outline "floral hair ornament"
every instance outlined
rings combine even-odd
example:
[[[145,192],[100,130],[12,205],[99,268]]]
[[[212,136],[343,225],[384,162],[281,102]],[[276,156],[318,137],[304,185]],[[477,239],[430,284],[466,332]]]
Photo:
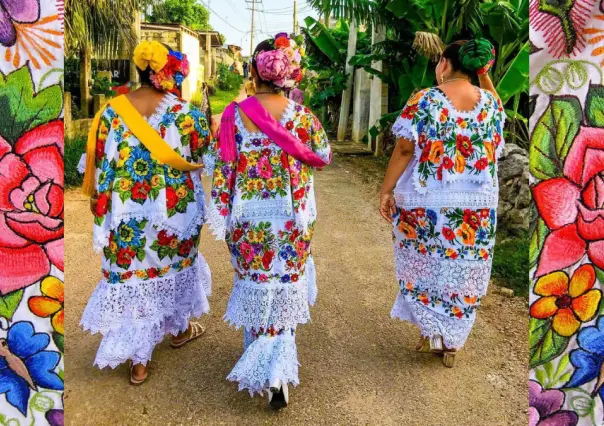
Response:
[[[304,73],[302,65],[305,52],[302,47],[298,45],[295,39],[286,33],[278,33],[273,40],[273,44],[274,50],[259,52],[254,59],[260,77],[266,81],[270,81],[276,86],[285,90],[290,90],[300,83],[303,77]]]
[[[151,67],[150,79],[154,87],[159,90],[169,92],[179,96],[181,95],[179,87],[188,75],[190,68],[187,57],[183,53],[169,49],[160,43],[155,41],[150,42],[146,41],[139,44],[135,50],[134,55],[134,60],[137,67],[143,70]]]

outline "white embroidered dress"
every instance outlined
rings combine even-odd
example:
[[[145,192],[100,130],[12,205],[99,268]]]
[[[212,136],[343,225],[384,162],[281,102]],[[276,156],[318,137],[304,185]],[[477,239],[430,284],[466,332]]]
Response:
[[[239,389],[248,389],[250,393],[261,392],[276,380],[298,385],[298,363],[295,335],[295,327],[310,320],[309,303],[313,304],[317,294],[314,266],[310,245],[316,217],[316,208],[313,181],[313,169],[288,155],[263,133],[247,131],[237,108],[235,116],[235,137],[238,155],[237,161],[230,163],[220,162],[220,151],[216,150],[217,159],[214,169],[209,221],[219,239],[225,239],[228,244],[235,273],[233,288],[224,319],[236,328],[244,327],[244,353],[227,379],[239,382]],[[324,160],[329,162],[331,155],[329,143],[320,123],[307,108],[290,101],[280,123]]]
[[[199,171],[183,172],[157,162],[109,105],[102,114],[97,137],[96,162],[96,186],[99,196],[94,221],[94,249],[103,254],[102,267],[103,278],[93,292],[81,320],[82,328],[104,335],[94,363],[101,368],[107,366],[114,367],[128,360],[138,363],[147,364],[154,348],[168,334],[175,335],[187,329],[189,319],[209,312],[208,297],[211,289],[210,271],[204,258],[198,251],[199,237],[205,214],[205,199]],[[200,111],[172,95],[166,95],[148,122],[170,146],[190,162],[199,162],[210,141],[208,122]]]
[[[486,293],[490,276],[496,228],[496,210],[498,202],[497,158],[503,147],[503,128],[505,117],[500,104],[491,93],[479,89],[480,99],[474,110],[466,112],[456,110],[443,92],[437,88],[422,90],[410,100],[393,127],[393,134],[415,142],[415,156],[399,180],[394,191],[397,209],[393,232],[396,272],[400,290],[391,313],[392,317],[412,322],[419,327],[423,336],[431,338],[436,346],[441,336],[447,348],[459,348],[463,346],[472,328],[481,299]]]

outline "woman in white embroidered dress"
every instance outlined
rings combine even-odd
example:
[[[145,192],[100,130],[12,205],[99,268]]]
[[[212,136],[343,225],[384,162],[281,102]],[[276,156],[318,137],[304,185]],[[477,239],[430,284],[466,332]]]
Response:
[[[400,138],[390,160],[382,188],[380,210],[383,217],[394,225],[393,233],[396,270],[400,290],[391,313],[392,317],[412,322],[420,328],[422,337],[416,348],[420,352],[442,353],[444,366],[453,367],[455,352],[464,345],[473,325],[477,309],[489,283],[495,236],[498,195],[497,158],[503,147],[504,112],[487,72],[494,61],[494,49],[486,39],[455,42],[446,48],[436,68],[439,86],[420,91],[411,98],[393,127],[393,133]],[[472,85],[471,76],[477,73],[482,89]]]
[[[173,335],[171,346],[180,347],[204,333],[201,324],[189,322],[190,318],[209,312],[210,272],[206,261],[198,251],[199,236],[204,220],[204,194],[200,179],[201,169],[189,172],[183,172],[159,162],[138,138],[140,128],[127,127],[126,121],[133,115],[143,116],[153,132],[157,132],[169,147],[189,162],[199,163],[211,140],[207,118],[193,106],[177,97],[180,84],[188,72],[186,57],[156,42],[143,42],[136,48],[134,59],[138,69],[142,87],[126,96],[133,110],[121,117],[110,104],[102,112],[95,137],[96,145],[93,173],[96,193],[92,206],[94,217],[94,248],[102,253],[102,279],[92,294],[80,322],[84,329],[104,335],[94,363],[99,367],[113,367],[130,360],[130,383],[141,384],[147,378],[147,366],[154,348],[168,334]]]
[[[234,123],[221,123],[221,138],[214,170],[209,221],[219,238],[227,241],[235,273],[233,290],[228,303],[225,320],[237,328],[244,327],[244,352],[227,379],[239,382],[239,390],[247,389],[251,395],[268,390],[270,406],[277,409],[288,405],[288,383],[298,385],[298,363],[295,333],[297,325],[310,321],[309,304],[313,304],[317,295],[314,266],[310,245],[316,218],[316,208],[313,181],[313,168],[285,152],[280,145],[260,130],[260,122],[255,123],[242,110],[244,102],[259,102],[258,108],[269,111],[273,124],[317,156],[326,164],[331,160],[330,145],[320,122],[309,110],[279,94],[284,87],[292,87],[301,77],[299,50],[294,39],[285,34],[278,34],[274,39],[260,43],[253,54],[252,71],[257,90],[255,96],[246,100],[234,111]],[[235,161],[222,161],[223,127],[234,126]]]

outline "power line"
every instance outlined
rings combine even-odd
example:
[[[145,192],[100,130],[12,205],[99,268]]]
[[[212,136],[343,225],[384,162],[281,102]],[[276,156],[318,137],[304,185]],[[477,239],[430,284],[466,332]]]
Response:
[[[199,0],[202,4],[210,10],[213,14],[230,27],[239,32],[240,33],[244,33],[244,31],[242,31],[231,24],[214,11],[204,0]]]

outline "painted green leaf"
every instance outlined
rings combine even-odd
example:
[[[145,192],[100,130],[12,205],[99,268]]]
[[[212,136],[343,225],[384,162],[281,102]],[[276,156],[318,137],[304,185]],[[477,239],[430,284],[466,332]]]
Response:
[[[0,74],[0,117],[4,117],[0,122],[0,136],[13,145],[22,134],[38,126],[59,118],[63,105],[62,88],[58,85],[53,85],[35,93],[33,83],[28,66],[27,65],[7,75]]]
[[[18,290],[5,295],[0,297],[0,316],[5,318],[10,321],[11,320],[21,301],[23,296],[23,290]]]
[[[542,218],[538,218],[535,228],[531,237],[529,248],[529,260],[531,269],[536,266],[542,249],[546,238],[550,231]]]
[[[535,127],[531,140],[529,159],[531,173],[538,179],[544,180],[562,176],[563,172],[563,162],[579,130],[580,122],[582,117],[581,106],[578,99],[574,97],[554,97],[549,106]]]
[[[587,122],[590,127],[604,127],[604,86],[598,85],[592,85],[589,90],[586,101],[586,116]]]
[[[56,332],[53,332],[52,336],[53,340],[57,347],[61,352],[64,352],[64,336]]]
[[[529,351],[530,357],[530,369],[541,365],[553,359],[564,351],[567,346],[570,339],[559,335],[551,327],[553,321],[531,318],[530,323]]]

